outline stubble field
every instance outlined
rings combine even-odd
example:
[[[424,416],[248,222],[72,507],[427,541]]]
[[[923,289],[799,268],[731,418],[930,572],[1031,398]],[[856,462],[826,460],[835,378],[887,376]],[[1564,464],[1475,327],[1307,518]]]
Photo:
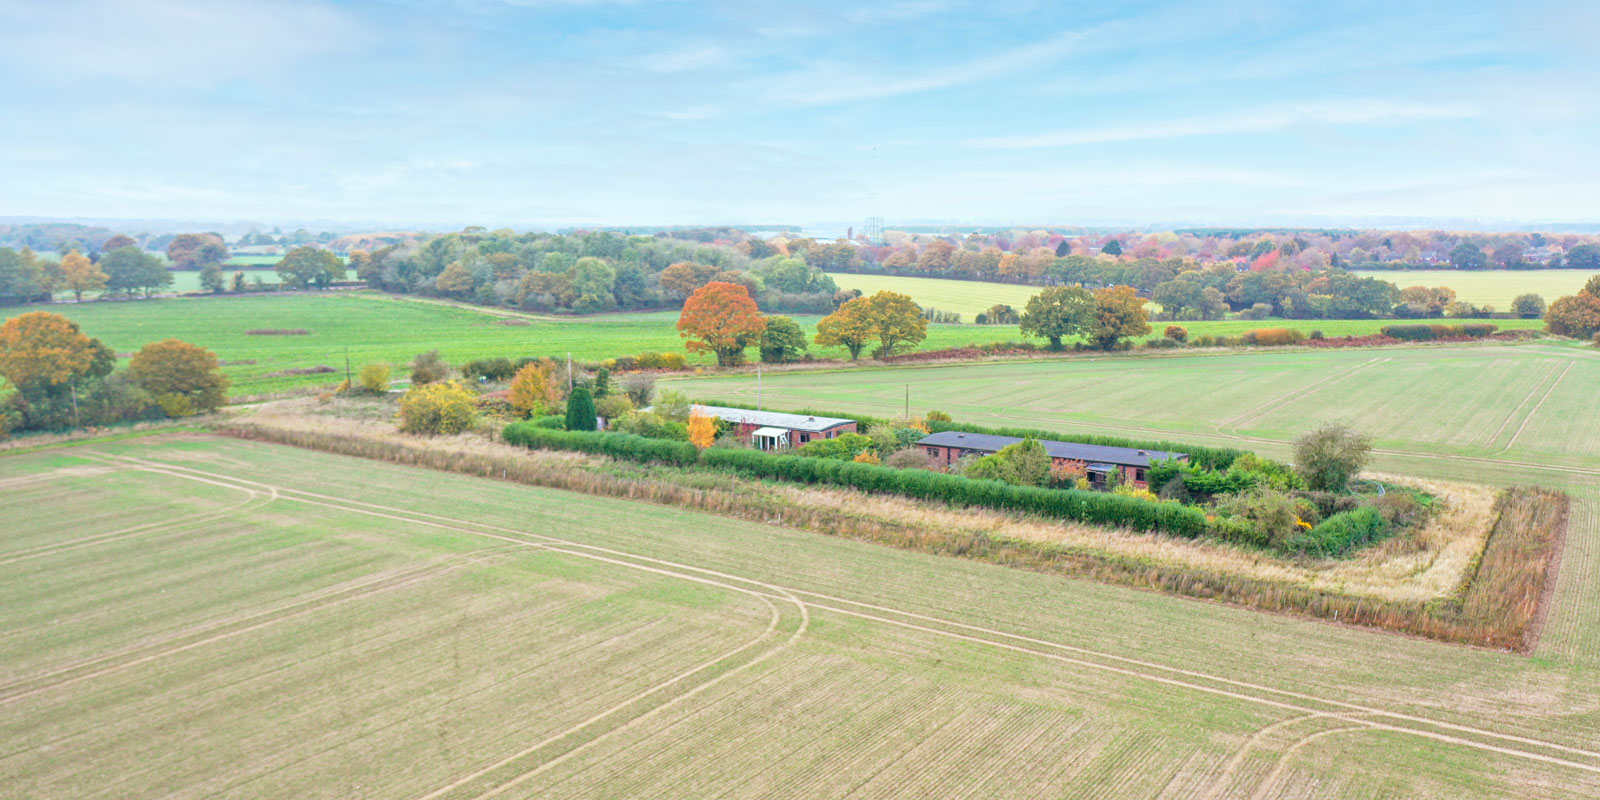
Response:
[[[5,626],[0,768],[19,797],[887,797],[1588,796],[1600,791],[1600,676],[1563,657],[1533,659],[1268,615],[641,504],[544,490],[234,440],[167,436],[0,459],[0,485],[32,511],[0,540]]]

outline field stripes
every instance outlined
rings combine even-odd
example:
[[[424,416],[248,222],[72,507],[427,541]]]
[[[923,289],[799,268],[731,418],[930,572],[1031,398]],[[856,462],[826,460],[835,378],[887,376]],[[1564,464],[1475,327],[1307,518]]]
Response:
[[[1571,370],[1574,363],[1569,361],[1561,373],[1546,391],[1537,404],[1531,409],[1501,452],[1509,451],[1516,443],[1526,429],[1529,423],[1538,413],[1545,403]]]
[[[1546,386],[1551,376],[1561,365],[1559,361],[1552,363],[1550,368],[1540,380],[1530,388],[1523,400],[1507,414],[1499,427],[1483,444],[1487,447],[1494,447],[1510,423],[1527,405],[1540,390]],[[1533,410],[1523,420],[1522,427],[1519,427],[1518,432],[1526,425],[1527,419],[1532,418]],[[1509,448],[1509,443],[1500,449],[1501,452]],[[1566,366],[1570,369],[1570,363]],[[1547,389],[1545,396],[1549,393]]]
[[[422,524],[437,524],[512,542],[534,540],[606,555],[681,574],[688,573],[750,586],[758,586],[773,599],[808,598],[803,604],[813,610],[831,612],[937,636],[1036,656],[1076,667],[1100,671],[1299,714],[1320,714],[1374,730],[1392,731],[1438,742],[1600,774],[1600,752],[1473,725],[1456,723],[1247,682],[987,628],[801,590],[787,590],[736,575],[549,536],[358,501],[347,500],[279,486],[282,496],[288,500],[381,515]],[[267,486],[259,482],[189,467],[118,456],[116,460],[160,471]]]
[[[6,558],[0,559],[0,567],[39,558],[153,534],[169,534],[189,531],[252,509],[267,505],[275,499],[274,493],[253,490],[245,487],[228,487],[241,490],[247,494],[244,500],[230,507],[181,520],[147,523],[123,529],[95,534],[66,542],[38,546],[5,554]]]
[[[1600,630],[1600,599],[1596,595],[1600,585],[1600,516],[1595,491],[1573,497],[1567,531],[1567,541],[1558,556],[1559,560],[1551,601],[1547,605],[1547,615],[1535,651],[1539,655],[1567,659],[1590,666],[1600,666],[1600,643],[1595,634]]]
[[[1326,387],[1363,371],[1393,360],[1393,358],[1374,358],[1368,361],[1334,373],[1232,417],[1218,423],[1217,428],[1219,432],[1236,430],[1242,424],[1292,402],[1309,396]]]

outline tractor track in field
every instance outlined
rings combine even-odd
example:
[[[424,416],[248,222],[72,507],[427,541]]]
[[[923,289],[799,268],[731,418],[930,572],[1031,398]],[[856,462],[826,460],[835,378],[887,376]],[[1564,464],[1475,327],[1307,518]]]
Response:
[[[509,543],[498,550],[525,547],[541,549],[684,580],[720,587],[756,598],[772,612],[769,623],[759,636],[669,679],[644,690],[530,746],[483,767],[418,799],[429,800],[449,794],[539,751],[586,732],[588,728],[653,699],[656,695],[709,671],[772,639],[778,633],[783,614],[772,600],[791,602],[798,612],[799,623],[786,639],[658,704],[639,711],[618,724],[530,768],[493,784],[476,798],[493,797],[564,762],[590,748],[637,726],[698,694],[791,648],[809,629],[810,617],[807,606],[781,587],[741,578],[735,580],[766,589],[761,592],[729,582],[691,575],[658,566],[633,563],[624,558],[654,561],[620,551],[607,551],[623,558],[607,557],[562,546],[588,547],[566,540],[478,523],[277,487],[255,481],[180,466],[120,456],[105,456],[130,468],[214,483],[216,478],[287,492],[281,496],[286,500],[497,539]],[[543,540],[533,541],[477,530],[470,525]],[[299,494],[321,499],[309,500]]]
[[[1526,415],[1516,431],[1504,447],[1498,452],[1504,453],[1509,451],[1552,394],[1556,388],[1565,378],[1573,366],[1573,362],[1568,362],[1565,368],[1545,392],[1538,402]]]
[[[542,534],[533,534],[487,523],[458,520],[439,515],[319,494],[169,463],[118,456],[112,457],[132,466],[182,476],[192,473],[198,479],[221,479],[277,489],[285,500],[448,528],[512,542],[524,542],[529,536],[566,553],[603,553],[623,560],[618,563],[645,562],[633,566],[693,580],[711,581],[684,573],[695,573],[759,588],[770,598],[796,603],[801,609],[832,612],[956,640],[976,643],[1068,664],[1305,715],[1316,715],[1343,721],[1360,728],[1391,731],[1443,743],[1565,767],[1600,775],[1600,752],[1526,736],[1313,695],[1162,664],[908,611],[797,589],[788,589],[737,575]]]

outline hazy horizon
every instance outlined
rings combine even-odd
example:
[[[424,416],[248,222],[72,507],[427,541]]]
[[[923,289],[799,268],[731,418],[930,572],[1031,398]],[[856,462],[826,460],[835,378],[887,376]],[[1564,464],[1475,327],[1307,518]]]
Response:
[[[0,109],[12,123],[0,138],[0,169],[10,178],[0,214],[35,217],[251,220],[349,220],[408,226],[462,223],[521,226],[852,223],[875,213],[892,225],[920,220],[1145,228],[1187,221],[1190,225],[1394,227],[1379,220],[1417,220],[1417,228],[1472,224],[1497,229],[1600,220],[1600,60],[1591,44],[1600,9],[1585,2],[1280,4],[1262,2],[1089,4],[910,2],[850,4],[556,2],[471,0],[434,4],[373,0],[155,0],[134,5],[103,0],[15,0],[0,7]]]

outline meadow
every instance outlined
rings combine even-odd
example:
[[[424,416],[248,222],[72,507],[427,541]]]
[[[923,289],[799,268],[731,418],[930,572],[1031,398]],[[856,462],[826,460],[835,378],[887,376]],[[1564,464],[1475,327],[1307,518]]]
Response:
[[[1577,293],[1594,272],[1585,270],[1531,270],[1519,271],[1497,270],[1470,272],[1451,270],[1421,270],[1417,271],[1362,271],[1355,273],[1391,282],[1402,288],[1419,285],[1452,287],[1461,299],[1479,306],[1490,305],[1500,311],[1509,311],[1513,297],[1526,293],[1540,294],[1548,302],[1560,297]],[[861,289],[866,294],[887,290],[907,294],[921,305],[961,313],[963,323],[974,323],[977,314],[998,303],[1008,304],[1020,311],[1041,287],[1000,283],[882,275],[836,274],[830,275],[842,289]],[[1258,328],[1260,323],[1247,323]]]
[[[534,315],[368,292],[330,292],[55,304],[49,309],[78,321],[89,335],[99,337],[120,353],[131,353],[150,342],[173,336],[212,349],[224,362],[234,395],[255,395],[337,382],[328,375],[283,375],[284,370],[327,366],[343,371],[347,346],[354,367],[377,360],[403,367],[419,352],[437,348],[451,363],[490,357],[548,356],[593,361],[645,351],[682,351],[683,341],[675,328],[677,312],[660,312],[572,317]],[[1324,331],[1328,336],[1374,334],[1386,321],[1226,321],[1183,323],[1192,335],[1236,335],[1252,328],[1278,326]],[[931,325],[923,351],[1022,339],[1017,326]],[[308,336],[260,336],[243,333],[259,329],[305,329]],[[811,347],[816,358],[847,360],[844,348]],[[1503,328],[1537,328],[1538,320],[1499,320]],[[819,316],[798,316],[797,320],[811,337]],[[702,354],[689,356],[692,364],[709,365],[715,360]],[[1159,337],[1165,325],[1156,324],[1151,337]]]
[[[24,519],[0,533],[0,660],[0,764],[11,792],[28,797],[508,797],[1269,796],[1456,798],[1592,796],[1600,791],[1600,679],[1595,650],[1551,650],[1535,658],[1407,638],[817,535],[794,528],[230,439],[170,435],[0,457],[0,480]],[[1569,586],[1558,605],[1582,600]]]
[[[276,260],[270,261],[265,265],[235,264],[236,259],[246,257],[237,257],[225,265],[224,273],[225,279],[231,284],[234,272],[243,272],[247,285],[254,285],[258,278],[263,285],[277,285],[283,283],[275,270]],[[201,284],[199,271],[184,271],[172,271],[174,282],[166,291],[184,294],[199,294],[205,291]],[[356,280],[355,270],[346,270],[346,280]]]

